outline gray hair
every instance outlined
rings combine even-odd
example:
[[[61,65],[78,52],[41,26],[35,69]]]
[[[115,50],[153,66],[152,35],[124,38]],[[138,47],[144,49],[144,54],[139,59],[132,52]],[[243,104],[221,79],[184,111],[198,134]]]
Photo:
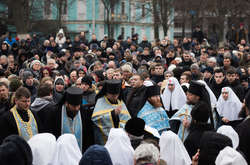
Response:
[[[160,155],[158,148],[152,144],[146,143],[142,144],[141,144],[136,148],[135,153],[135,157],[136,165],[139,165],[147,163],[151,163],[155,165],[156,165],[159,159]]]
[[[211,57],[207,60],[215,63],[217,63],[217,61],[215,57]]]

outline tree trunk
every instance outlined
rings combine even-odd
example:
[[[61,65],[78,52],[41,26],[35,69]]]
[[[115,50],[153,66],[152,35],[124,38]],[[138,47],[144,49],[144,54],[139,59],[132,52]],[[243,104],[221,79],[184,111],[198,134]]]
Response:
[[[60,29],[62,25],[62,3],[64,3],[60,0],[58,0],[57,4],[58,2],[57,6],[58,5],[57,11],[58,9],[58,29]]]
[[[27,34],[29,29],[28,29],[30,25],[30,20],[29,16],[30,11],[29,6],[29,0],[17,0],[19,1],[13,0],[9,0],[8,7],[9,8],[11,9],[13,16],[13,22],[16,28],[17,34]]]
[[[154,25],[154,37],[155,39],[159,39],[159,14],[157,10],[157,0],[153,0],[153,11]]]
[[[164,35],[165,36],[169,35],[168,34],[168,30],[169,28],[167,24],[165,23],[162,24]]]
[[[110,20],[109,16],[110,18],[110,12],[111,11],[107,10],[107,17],[106,22],[108,30],[108,36],[110,39],[111,35],[111,31]]]

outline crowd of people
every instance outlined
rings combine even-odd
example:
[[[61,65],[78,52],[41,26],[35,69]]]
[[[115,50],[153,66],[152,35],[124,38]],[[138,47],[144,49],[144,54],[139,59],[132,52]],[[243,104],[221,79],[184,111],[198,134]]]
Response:
[[[97,164],[110,165],[161,165],[213,165],[239,164],[244,165],[250,163],[250,117],[250,94],[249,90],[250,60],[250,46],[244,36],[236,40],[232,40],[233,35],[227,34],[228,42],[219,47],[209,43],[204,37],[198,26],[191,38],[175,39],[171,42],[167,36],[152,42],[148,41],[144,35],[139,42],[139,35],[135,34],[125,39],[121,35],[116,39],[111,39],[106,35],[99,41],[94,33],[89,41],[83,31],[72,40],[65,35],[62,29],[54,36],[47,37],[41,44],[37,35],[27,35],[25,40],[3,35],[0,39],[0,145],[0,164],[40,165],[93,165]]]

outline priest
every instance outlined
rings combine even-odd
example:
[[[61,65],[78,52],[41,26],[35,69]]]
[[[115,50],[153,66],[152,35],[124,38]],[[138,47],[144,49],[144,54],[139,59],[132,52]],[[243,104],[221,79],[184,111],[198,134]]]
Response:
[[[126,106],[122,100],[122,98],[121,81],[112,79],[113,80],[106,80],[102,89],[98,94],[96,98],[97,101],[92,116],[92,120],[94,124],[94,129],[95,143],[103,145],[106,143],[110,129],[113,128],[124,128],[126,123],[130,118],[130,116]]]
[[[40,112],[40,117],[45,126],[46,130],[56,136],[57,139],[61,134],[69,133],[74,134],[77,140],[80,149],[81,149],[83,153],[90,145],[94,144],[93,138],[93,132],[91,118],[91,112],[84,110],[82,106],[81,107],[82,101],[82,96],[83,92],[82,89],[75,87],[69,87],[66,91],[63,99],[62,102],[55,106],[53,104],[52,106],[47,108],[44,112]]]
[[[0,123],[1,134],[0,135],[0,143],[2,143],[3,139],[10,135],[16,134],[22,137],[27,141],[33,136],[41,132],[42,132],[42,126],[40,121],[39,121],[37,116],[29,109],[30,107],[31,99],[31,95],[30,91],[26,88],[25,87],[21,87],[19,88],[18,88],[15,94],[15,106],[1,116]]]
[[[169,123],[169,119],[167,115],[167,114],[162,107],[161,101],[160,98],[160,88],[158,85],[148,86],[147,89],[146,94],[148,98],[145,104],[142,109],[138,112],[137,117],[142,119],[145,121],[146,125],[151,127],[157,130],[160,134],[164,131],[167,131],[167,129],[170,129]]]
[[[172,130],[179,135],[183,142],[184,141],[189,133],[189,128],[188,130],[191,120],[191,111],[194,105],[195,105],[201,101],[204,101],[209,107],[209,116],[211,123],[211,127],[214,128],[214,122],[212,113],[211,108],[211,104],[209,95],[205,87],[205,85],[196,81],[191,81],[190,86],[187,93],[187,101],[185,105],[177,112],[175,114],[170,120],[170,124],[171,130]]]

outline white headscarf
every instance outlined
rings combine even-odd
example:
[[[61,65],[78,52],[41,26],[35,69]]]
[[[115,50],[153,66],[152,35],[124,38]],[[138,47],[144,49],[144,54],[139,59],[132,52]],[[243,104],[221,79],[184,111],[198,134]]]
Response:
[[[215,164],[218,165],[247,165],[247,162],[246,161],[240,153],[234,149],[228,146],[226,147],[222,150],[219,153],[216,159]]]
[[[217,102],[217,98],[216,97],[210,88],[205,81],[201,80],[196,81],[199,82],[205,85],[205,87],[208,93],[209,93],[211,105],[213,108],[216,107]]]
[[[239,119],[238,115],[242,107],[242,103],[241,102],[237,96],[230,87],[226,87],[222,88],[222,91],[228,92],[228,99],[226,100],[225,101],[221,93],[217,103],[217,110],[220,116],[222,116],[226,118],[230,121],[239,120]]]
[[[109,153],[113,164],[116,165],[132,165],[134,162],[134,150],[131,145],[130,140],[126,132],[121,128],[112,128],[110,131],[107,142],[106,142],[105,146],[107,149]]]
[[[217,133],[220,133],[227,136],[232,140],[233,148],[236,149],[238,147],[239,143],[239,138],[238,134],[232,127],[227,125],[222,125],[224,126],[219,127],[217,131]]]
[[[32,164],[35,165],[52,165],[53,160],[56,153],[56,140],[55,136],[49,133],[40,133],[42,134],[37,134],[31,138],[28,142],[28,143],[31,148],[33,157],[33,161]]]
[[[178,81],[175,77],[171,77],[167,80],[167,84],[165,89],[162,95],[161,96],[163,104],[165,108],[165,109],[169,111],[170,107],[170,101],[171,103],[172,110],[179,109],[184,105],[185,105],[186,101],[186,96],[181,86]],[[169,83],[174,84],[175,87],[173,91],[171,92],[168,88],[168,84],[171,84]]]
[[[182,142],[178,136],[174,133],[171,131],[165,131],[167,132],[163,132],[160,138],[159,144],[160,148],[160,158],[164,160],[169,165],[189,165],[192,163],[187,151],[186,150]]]
[[[64,134],[60,136],[57,141],[57,154],[55,158],[54,164],[59,165],[78,165],[80,161],[81,157],[82,159],[82,154],[79,148],[76,138],[73,134]]]

